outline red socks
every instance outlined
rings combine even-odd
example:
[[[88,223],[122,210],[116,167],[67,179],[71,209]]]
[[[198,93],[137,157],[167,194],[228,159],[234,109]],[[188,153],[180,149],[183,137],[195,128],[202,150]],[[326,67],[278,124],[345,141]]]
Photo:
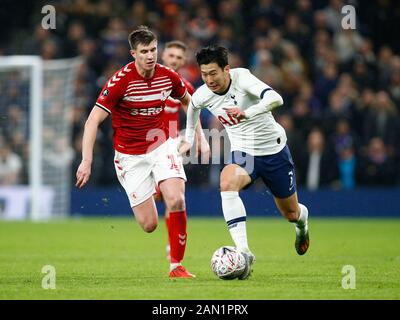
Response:
[[[167,230],[168,238],[168,245],[169,245],[171,241],[170,226],[170,218],[169,213],[167,217],[165,214],[165,222]]]
[[[166,222],[168,230],[169,237],[170,249],[171,263],[180,263],[184,256],[186,245],[187,240],[186,225],[187,222],[186,211],[177,211],[173,212],[170,212],[169,219],[166,219]]]

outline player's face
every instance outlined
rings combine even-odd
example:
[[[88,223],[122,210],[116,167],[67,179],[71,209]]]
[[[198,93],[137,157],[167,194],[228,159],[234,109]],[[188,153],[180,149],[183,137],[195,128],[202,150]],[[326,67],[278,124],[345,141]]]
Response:
[[[153,70],[157,62],[157,41],[155,40],[148,44],[149,45],[139,44],[137,45],[136,50],[131,50],[131,53],[135,60],[135,63],[138,68],[145,71],[149,71]]]
[[[161,59],[162,59],[163,64],[177,72],[185,63],[185,53],[181,48],[173,47],[169,47],[171,48],[166,48],[163,52]]]
[[[216,93],[221,93],[225,91],[228,87],[230,78],[229,71],[230,69],[229,64],[222,69],[217,63],[211,63],[209,64],[202,64],[200,67],[201,75],[204,82],[210,90]]]

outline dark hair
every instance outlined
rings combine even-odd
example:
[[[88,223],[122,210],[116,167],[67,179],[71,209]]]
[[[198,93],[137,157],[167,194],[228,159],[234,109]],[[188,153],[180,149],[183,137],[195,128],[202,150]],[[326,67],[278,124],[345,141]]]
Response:
[[[217,65],[223,69],[224,67],[228,65],[228,52],[226,48],[219,46],[208,46],[203,48],[198,52],[196,54],[196,59],[199,66],[203,64],[217,63]]]
[[[177,40],[172,41],[168,42],[165,45],[165,49],[169,48],[173,48],[173,47],[181,49],[185,52],[186,52],[187,48],[186,44],[181,41]]]
[[[157,38],[153,32],[149,30],[150,29],[146,26],[140,25],[137,29],[130,33],[128,38],[130,46],[132,50],[135,50],[138,44],[142,44],[147,45],[151,43],[152,41],[157,40]]]

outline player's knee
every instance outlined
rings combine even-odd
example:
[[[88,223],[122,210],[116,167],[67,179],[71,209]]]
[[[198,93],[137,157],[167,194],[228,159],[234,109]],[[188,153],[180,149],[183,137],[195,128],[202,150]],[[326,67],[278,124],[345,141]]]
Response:
[[[158,222],[157,218],[153,218],[136,216],[136,219],[139,224],[144,231],[148,233],[150,233],[154,231],[157,228]]]
[[[293,222],[293,223],[298,221],[299,217],[299,212],[294,210],[287,210],[283,213],[286,218],[289,222]]]
[[[220,188],[222,192],[227,191],[237,191],[237,185],[233,179],[225,178],[227,179],[221,179],[220,184]]]
[[[145,232],[150,233],[156,230],[157,226],[157,222],[155,221],[149,221],[144,223],[143,222],[142,227]]]
[[[183,194],[178,194],[170,197],[169,198],[166,202],[167,206],[170,211],[180,211],[185,209],[185,199]]]

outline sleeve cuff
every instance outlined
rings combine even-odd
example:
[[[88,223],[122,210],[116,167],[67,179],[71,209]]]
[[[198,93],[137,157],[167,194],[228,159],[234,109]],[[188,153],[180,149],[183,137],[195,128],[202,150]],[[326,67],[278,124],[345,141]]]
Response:
[[[96,101],[95,106],[96,106],[102,109],[108,113],[111,114],[111,111],[109,109],[97,102]]]
[[[180,97],[177,99],[182,99],[186,96],[188,91],[187,90],[186,88],[184,94]]]
[[[260,98],[263,99],[265,93],[270,90],[274,90],[271,88],[267,88],[263,90],[260,95]]]

